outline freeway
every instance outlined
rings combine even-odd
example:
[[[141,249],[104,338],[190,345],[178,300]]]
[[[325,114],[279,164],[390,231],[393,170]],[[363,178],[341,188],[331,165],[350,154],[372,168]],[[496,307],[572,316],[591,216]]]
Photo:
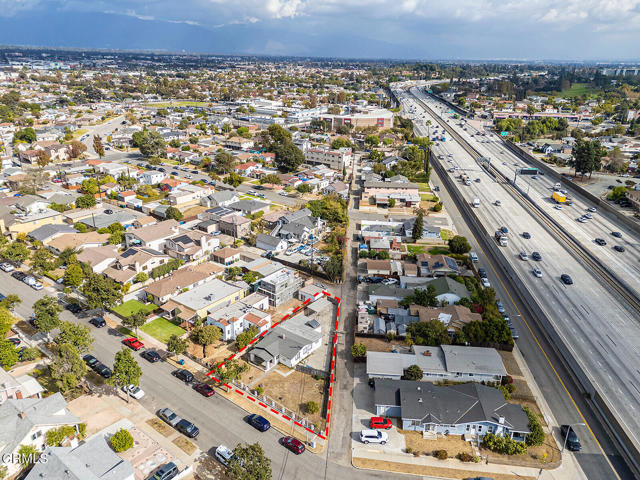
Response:
[[[503,140],[495,133],[477,129],[467,121],[461,128],[460,121],[448,116],[445,109],[434,99],[414,89],[415,94],[443,117],[450,128],[454,129],[483,156],[490,159],[492,167],[511,180],[515,179],[520,188],[527,193],[531,201],[549,213],[555,222],[574,236],[582,248],[589,252],[605,265],[640,298],[640,283],[638,279],[640,272],[640,244],[637,234],[623,225],[619,225],[611,215],[603,211],[592,214],[594,218],[582,223],[576,220],[588,212],[588,208],[596,208],[580,196],[572,197],[572,206],[564,205],[561,210],[554,209],[555,202],[551,198],[555,181],[547,176],[520,176],[516,177],[516,172],[530,166],[504,146]],[[607,246],[600,246],[595,242],[595,238],[602,238],[607,241]],[[615,244],[625,247],[626,252],[618,252],[612,248]],[[610,234],[615,231],[620,232],[623,238],[619,239]]]
[[[602,288],[599,281],[579,262],[566,252],[563,245],[519,203],[504,190],[504,185],[495,182],[457,142],[446,141],[434,147],[434,152],[451,161],[445,162],[446,168],[456,168],[454,175],[464,172],[473,179],[479,178],[481,182],[465,186],[453,178],[466,202],[478,197],[482,203],[475,213],[490,236],[500,226],[507,226],[511,232],[508,247],[502,249],[511,267],[524,282],[526,288],[540,306],[579,364],[596,388],[609,402],[632,434],[637,430],[637,405],[640,391],[636,390],[639,374],[635,367],[640,357],[637,345],[640,334],[634,312]],[[533,262],[523,262],[518,256],[523,249],[529,251],[535,250],[541,253],[543,260],[535,263],[543,270],[543,278],[537,278],[532,274]],[[589,437],[585,431],[586,442],[584,452],[591,460],[600,454],[600,447],[595,436]],[[603,478],[604,467],[594,471],[588,463],[580,463],[590,478]],[[577,285],[565,286],[559,280],[560,273],[570,273]],[[515,320],[521,332],[528,327],[523,317]],[[531,232],[532,240],[526,240],[520,234],[525,231]],[[421,135],[426,135],[426,128],[419,125],[415,127]],[[502,208],[491,204],[498,198],[503,202]],[[598,434],[601,444],[609,441]],[[429,117],[434,123],[439,120],[434,117]],[[606,459],[600,455],[600,462]]]

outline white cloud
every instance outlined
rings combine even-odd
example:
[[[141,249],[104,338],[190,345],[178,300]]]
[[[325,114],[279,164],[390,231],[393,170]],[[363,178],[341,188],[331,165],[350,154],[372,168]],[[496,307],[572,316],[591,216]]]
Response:
[[[7,17],[12,16],[21,11],[27,10],[31,10],[39,4],[39,0],[0,0],[0,16],[4,16]]]

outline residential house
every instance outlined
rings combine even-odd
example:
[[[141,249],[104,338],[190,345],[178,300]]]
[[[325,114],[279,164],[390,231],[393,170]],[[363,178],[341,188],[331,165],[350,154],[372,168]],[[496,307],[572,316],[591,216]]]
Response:
[[[304,243],[313,235],[317,237],[324,228],[325,222],[319,218],[311,216],[311,212],[308,208],[304,208],[297,211],[282,216],[279,222],[281,226],[277,234],[285,239],[298,241]]]
[[[421,277],[433,277],[451,275],[457,275],[460,273],[460,269],[456,261],[452,258],[448,256],[439,254],[437,255],[432,255],[421,253],[416,256],[416,263]]]
[[[127,247],[134,246],[138,246],[150,248],[157,251],[164,251],[165,244],[167,239],[177,234],[180,230],[177,221],[173,219],[169,219],[153,225],[135,229],[125,232],[125,243]]]
[[[472,381],[477,382],[500,382],[507,373],[499,353],[493,348],[488,348],[448,345],[429,347],[413,345],[411,353],[395,353],[371,351],[367,352],[367,362],[366,371],[369,379],[385,378],[400,380],[407,369],[412,365],[418,365],[423,372],[423,381],[439,382],[444,380],[460,382]]]
[[[170,300],[170,298],[184,291],[197,287],[210,281],[217,277],[224,271],[224,267],[207,262],[196,265],[193,265],[175,270],[165,277],[150,284],[145,287],[146,294],[151,296],[154,303],[159,306],[164,304]]]
[[[423,229],[421,237],[423,239],[441,239],[441,228],[437,226],[429,225],[426,217],[423,222]],[[410,218],[403,222],[402,228],[402,232],[405,237],[412,237],[413,229],[416,218]]]
[[[73,226],[64,224],[52,224],[50,225],[44,225],[39,227],[27,234],[28,239],[39,241],[43,243],[47,242],[64,234],[71,233],[79,233]]]
[[[163,173],[158,171],[152,170],[146,170],[140,175],[139,182],[146,185],[154,185],[159,183],[167,176]]]
[[[640,210],[640,191],[636,190],[628,190],[625,195],[626,199],[629,200],[629,201],[636,210]]]
[[[268,332],[259,343],[249,351],[249,358],[251,362],[269,371],[280,363],[292,369],[322,345],[322,336],[321,327],[317,320],[299,314],[284,321]]]
[[[211,235],[195,230],[190,230],[169,238],[165,241],[165,249],[171,257],[180,259],[186,262],[196,261],[204,258],[220,246],[220,240]]]
[[[110,234],[102,234],[95,232],[77,233],[65,233],[43,244],[55,255],[58,255],[67,248],[76,250],[85,249],[102,246],[109,241]]]
[[[228,208],[233,210],[238,211],[245,215],[253,215],[259,212],[266,212],[270,209],[270,204],[262,202],[255,200],[239,200],[239,201],[229,204]]]
[[[200,204],[209,208],[212,207],[219,207],[217,206],[225,207],[238,201],[239,197],[235,190],[223,190],[218,192],[212,193],[207,196],[200,199]]]
[[[254,293],[239,301],[228,306],[215,310],[208,315],[206,323],[218,326],[222,331],[222,340],[227,341],[234,341],[238,335],[253,326],[257,328],[257,334],[267,331],[271,325],[271,315],[265,311],[269,308],[268,297],[259,293]]]
[[[68,425],[77,426],[81,421],[67,409],[65,398],[58,392],[46,397],[40,398],[9,399],[0,405],[0,455],[5,458],[10,455],[16,455],[21,445],[31,445],[35,447],[36,451],[41,452],[46,448],[46,433],[50,430]],[[7,475],[12,476],[18,472],[21,465],[17,462],[3,462],[7,469]]]
[[[376,387],[374,393],[374,403],[376,407],[376,415],[401,418],[402,429],[437,434],[465,435],[470,438],[483,437],[489,432],[499,436],[507,436],[518,441],[525,441],[526,435],[530,433],[528,417],[521,406],[506,402],[502,393],[497,389],[474,382],[448,386],[439,386],[425,382],[402,380],[381,379],[376,381]]]
[[[227,139],[224,144],[225,147],[235,150],[247,150],[252,148],[254,143],[253,140],[240,137],[232,137]]]
[[[240,250],[236,249],[232,247],[225,247],[211,253],[211,260],[216,263],[226,266],[232,265],[234,263],[240,260]]]
[[[169,204],[173,206],[184,206],[199,203],[200,199],[207,196],[211,191],[211,189],[201,187],[196,185],[186,184],[181,184],[178,188],[174,190],[169,194],[168,199]]]
[[[383,276],[387,277],[393,275],[392,262],[389,260],[379,260],[367,259],[366,264],[367,275],[372,276]]]
[[[94,273],[102,273],[111,265],[116,262],[117,256],[117,247],[114,245],[105,245],[92,248],[88,248],[84,249],[77,254],[77,258],[79,262],[87,263],[91,266]]]
[[[275,254],[280,253],[286,250],[288,245],[287,241],[279,237],[273,236],[266,234],[259,234],[256,239],[256,247],[261,249]]]
[[[351,148],[346,147],[338,149],[332,149],[325,147],[313,147],[306,150],[304,154],[306,163],[310,165],[324,165],[335,170],[341,171],[351,165],[353,156]]]
[[[234,213],[220,218],[218,225],[221,232],[234,238],[242,238],[251,234],[251,220],[240,215],[238,211]]]
[[[249,177],[256,169],[260,167],[259,163],[248,161],[248,162],[237,165],[234,169],[237,174],[242,176]]]
[[[44,388],[40,385],[36,379],[26,374],[15,377],[1,367],[0,369],[0,404],[1,404],[10,399],[16,399],[41,398]]]
[[[323,189],[323,193],[326,195],[334,193],[338,195],[343,198],[347,198],[349,194],[349,186],[341,181],[335,181],[327,186]]]
[[[104,270],[104,275],[123,285],[127,283],[133,283],[137,274],[142,273],[146,273],[149,277],[153,269],[168,262],[170,257],[162,252],[146,247],[128,247],[125,251],[118,255],[115,262]]]
[[[481,314],[473,312],[468,308],[461,305],[457,305],[451,304],[444,307],[431,308],[413,304],[409,305],[409,314],[413,316],[417,316],[420,322],[427,322],[433,320],[439,320],[446,326],[451,336],[453,336],[455,330],[459,330],[473,321],[482,321]]]
[[[293,299],[296,293],[303,283],[302,278],[298,276],[297,272],[288,268],[283,268],[259,280],[258,292],[259,292],[269,297],[270,306],[277,307]]]
[[[361,199],[362,205],[373,205],[385,207],[389,206],[389,200],[393,198],[397,206],[411,207],[419,205],[420,198],[418,185],[414,183],[400,182],[365,181]]]

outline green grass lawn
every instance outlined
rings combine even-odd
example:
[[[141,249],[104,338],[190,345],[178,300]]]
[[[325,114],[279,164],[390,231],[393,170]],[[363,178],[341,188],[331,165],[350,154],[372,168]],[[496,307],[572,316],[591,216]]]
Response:
[[[176,335],[180,336],[184,334],[185,330],[165,319],[160,317],[148,322],[139,329],[164,343],[166,343],[172,335]]]
[[[425,248],[425,246],[417,245],[407,245],[407,251],[411,254],[419,254],[424,252]]]
[[[437,246],[432,248],[428,251],[429,254],[434,255],[442,254],[446,255],[449,254],[449,249],[446,247]]]
[[[158,307],[154,304],[144,304],[136,300],[130,300],[114,308],[113,307],[113,311],[122,317],[128,317],[135,313],[141,310],[145,311],[146,313],[150,313]]]
[[[441,229],[441,238],[443,241],[447,241],[454,237],[455,235],[453,231],[445,229]]]
[[[424,201],[434,201],[434,202],[438,200],[438,198],[436,195],[432,194],[420,194],[421,200]]]
[[[561,91],[560,95],[564,97],[576,97],[584,95],[590,96],[595,94],[599,91],[586,83],[574,83],[571,88]]]
[[[431,190],[428,184],[426,183],[418,183],[420,193],[421,192],[430,192]]]

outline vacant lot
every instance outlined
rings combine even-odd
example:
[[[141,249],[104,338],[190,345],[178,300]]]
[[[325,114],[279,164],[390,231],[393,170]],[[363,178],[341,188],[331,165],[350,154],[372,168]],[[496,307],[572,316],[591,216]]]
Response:
[[[182,336],[185,332],[182,328],[161,317],[155,319],[148,322],[139,329],[142,330],[165,344],[172,335]]]
[[[397,340],[390,342],[385,339],[375,338],[356,337],[355,342],[364,344],[367,348],[367,351],[388,352],[392,352],[395,346],[405,346],[404,342]]]
[[[122,317],[128,318],[130,316],[138,312],[139,311],[143,311],[148,314],[154,311],[158,307],[154,304],[144,304],[136,300],[130,300],[112,309],[114,312]]]

